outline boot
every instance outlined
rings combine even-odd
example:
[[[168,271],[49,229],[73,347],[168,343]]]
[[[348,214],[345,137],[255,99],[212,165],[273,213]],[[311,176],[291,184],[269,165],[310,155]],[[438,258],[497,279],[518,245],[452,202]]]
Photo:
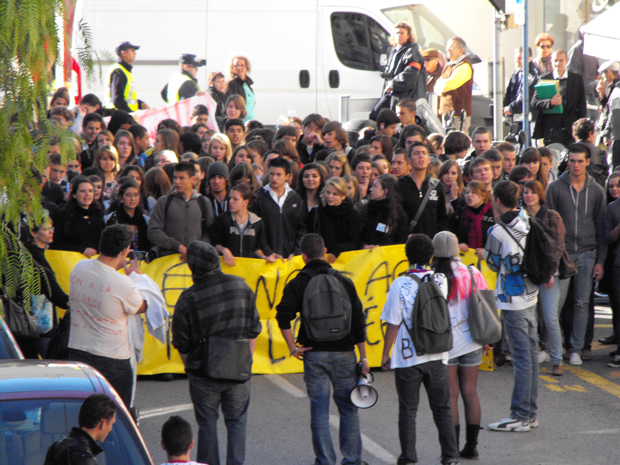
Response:
[[[460,445],[460,424],[458,424],[454,426],[455,428],[455,433],[457,446],[457,450],[459,449]]]
[[[476,447],[477,443],[478,436],[480,429],[480,425],[476,424],[475,425],[467,424],[466,427],[466,443],[462,451],[460,451],[460,457],[466,459],[475,460],[479,460],[479,454]]]

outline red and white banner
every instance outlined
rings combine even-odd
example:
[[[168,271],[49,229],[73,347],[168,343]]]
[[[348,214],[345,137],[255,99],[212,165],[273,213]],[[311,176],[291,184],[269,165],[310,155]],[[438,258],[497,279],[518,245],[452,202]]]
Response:
[[[133,112],[131,115],[139,124],[145,127],[151,140],[155,140],[158,125],[162,120],[169,119],[175,120],[182,126],[191,126],[191,112],[196,105],[204,105],[208,108],[209,118],[208,125],[210,129],[220,132],[215,116],[217,104],[209,94],[204,94],[166,106]]]

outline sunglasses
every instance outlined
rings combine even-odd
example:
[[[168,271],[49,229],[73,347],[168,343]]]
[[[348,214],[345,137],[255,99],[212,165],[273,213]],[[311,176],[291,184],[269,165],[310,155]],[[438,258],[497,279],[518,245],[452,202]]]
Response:
[[[552,47],[552,45],[540,45],[537,47],[544,49],[551,49]]]

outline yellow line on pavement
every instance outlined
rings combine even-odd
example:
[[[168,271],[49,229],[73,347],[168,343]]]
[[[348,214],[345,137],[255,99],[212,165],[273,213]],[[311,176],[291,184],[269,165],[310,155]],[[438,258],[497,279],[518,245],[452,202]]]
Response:
[[[613,328],[613,325],[611,324],[595,324],[594,327],[597,328]]]
[[[603,377],[591,372],[575,366],[563,365],[564,370],[593,385],[619,398],[620,398],[620,385],[616,384],[609,380]]]
[[[561,382],[557,379],[550,376],[544,375],[540,375],[540,379],[541,379],[544,381],[556,384],[560,383]]]

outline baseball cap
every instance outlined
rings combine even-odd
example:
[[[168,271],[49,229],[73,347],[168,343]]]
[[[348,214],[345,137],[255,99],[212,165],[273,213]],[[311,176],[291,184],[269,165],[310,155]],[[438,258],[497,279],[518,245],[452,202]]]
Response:
[[[132,49],[136,50],[140,49],[140,46],[134,45],[127,41],[125,41],[118,45],[116,49],[116,53],[120,56],[121,52],[127,50]]]
[[[201,67],[206,65],[206,60],[204,60],[196,59],[196,55],[192,54],[182,54],[179,63],[182,65],[191,65],[197,67]]]

